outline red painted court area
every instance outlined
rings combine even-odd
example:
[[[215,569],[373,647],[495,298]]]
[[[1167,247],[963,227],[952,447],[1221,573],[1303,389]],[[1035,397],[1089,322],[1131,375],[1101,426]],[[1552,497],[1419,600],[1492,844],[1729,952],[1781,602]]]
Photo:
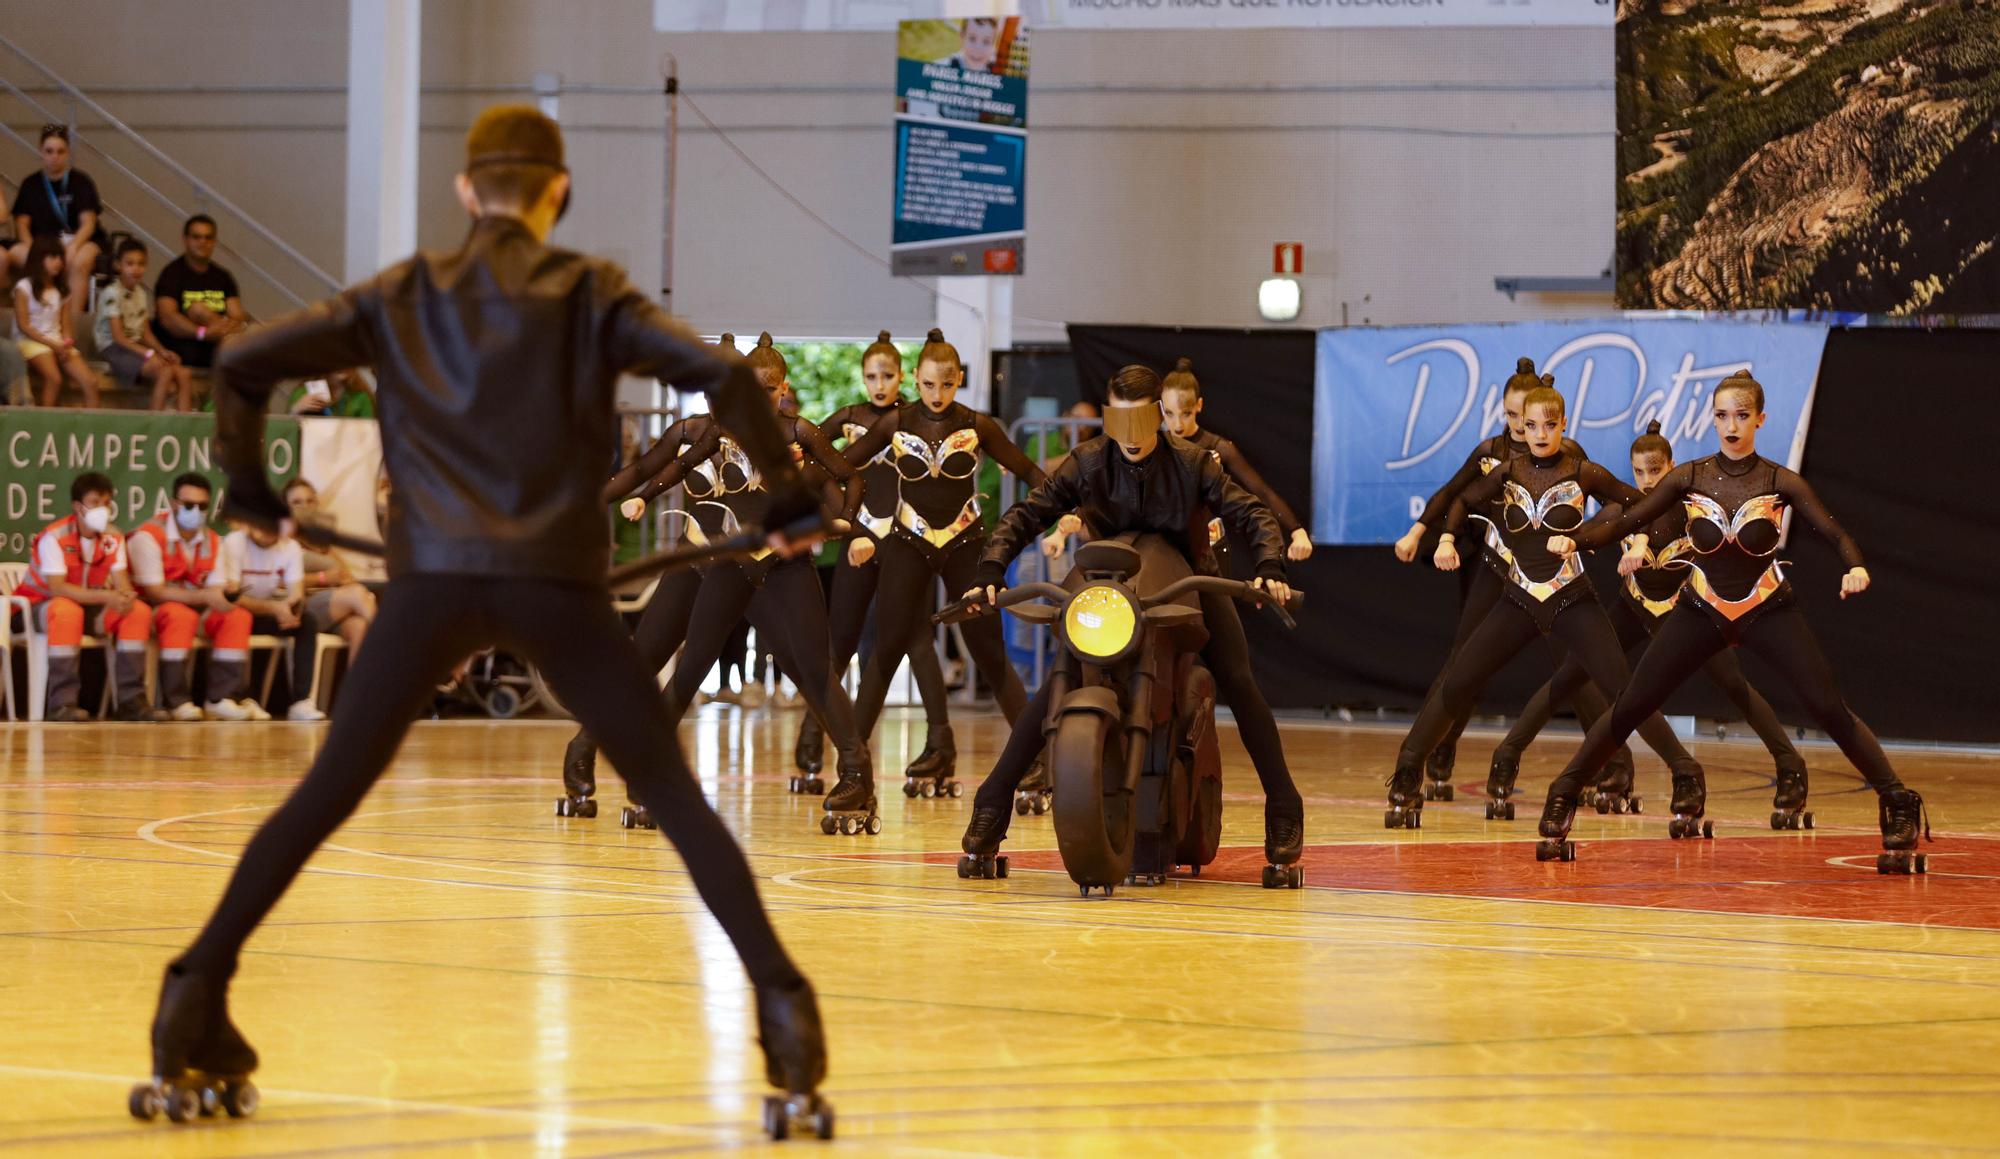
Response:
[[[1307,887],[1781,916],[1793,916],[2000,930],[2000,841],[1948,839],[1924,846],[1931,872],[1914,877],[1882,876],[1874,868],[1880,840],[1872,835],[1824,833],[1732,837],[1725,833],[1713,841],[1671,841],[1660,834],[1641,839],[1580,841],[1576,863],[1536,862],[1531,841],[1428,842],[1308,846],[1303,857]],[[1200,880],[1256,884],[1264,864],[1261,847],[1225,847]],[[1050,850],[1010,853],[1012,868],[1062,871],[1058,853]],[[933,854],[925,860],[953,864],[955,857]]]

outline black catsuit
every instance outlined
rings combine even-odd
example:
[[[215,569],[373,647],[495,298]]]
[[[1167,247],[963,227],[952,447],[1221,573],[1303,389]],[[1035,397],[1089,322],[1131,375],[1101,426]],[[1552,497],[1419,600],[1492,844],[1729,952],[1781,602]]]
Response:
[[[1646,566],[1625,578],[1607,611],[1626,651],[1648,645],[1677,603],[1689,574],[1686,561],[1694,550],[1686,535],[1687,518],[1684,506],[1675,505],[1645,528],[1649,541]],[[1733,651],[1721,650],[1702,665],[1705,675],[1735,706],[1784,771],[1804,770],[1804,763],[1769,704],[1748,684]],[[1554,677],[1533,695],[1499,748],[1518,759],[1548,722],[1555,706],[1589,680],[1573,658],[1566,658]]]
[[[1775,555],[1786,510],[1794,507],[1814,529],[1834,544],[1846,569],[1863,567],[1860,551],[1799,475],[1753,454],[1740,462],[1719,454],[1677,466],[1641,501],[1615,519],[1599,516],[1574,536],[1580,546],[1600,546],[1649,526],[1678,504],[1687,516],[1688,574],[1677,604],[1665,617],[1610,714],[1590,728],[1580,749],[1550,787],[1550,798],[1574,798],[1615,745],[1711,657],[1727,648],[1743,645],[1762,657],[1792,682],[1814,722],[1831,737],[1879,795],[1903,788],[1874,734],[1848,707]]]
[[[979,514],[976,487],[980,453],[986,453],[1031,488],[1040,484],[1045,474],[1009,440],[997,421],[956,402],[939,414],[920,401],[905,404],[882,418],[844,453],[856,467],[887,451],[900,483],[894,528],[877,548],[881,569],[877,605],[877,647],[863,675],[854,708],[864,736],[872,732],[894,672],[904,656],[931,649],[929,610],[936,580],[942,578],[953,598],[974,586],[974,574],[988,539]],[[1027,699],[1020,680],[1007,660],[998,618],[984,617],[964,623],[962,631],[968,649],[1010,724],[1018,717]]]
[[[1519,455],[1469,486],[1452,503],[1447,526],[1456,535],[1464,526],[1471,510],[1498,504],[1496,532],[1486,547],[1507,570],[1499,601],[1451,659],[1438,697],[1425,704],[1399,752],[1395,784],[1412,792],[1426,756],[1441,740],[1453,717],[1466,709],[1489,678],[1538,636],[1561,640],[1596,685],[1612,693],[1624,687],[1628,674],[1624,654],[1577,556],[1557,557],[1547,552],[1546,541],[1551,535],[1572,533],[1584,523],[1585,499],[1628,505],[1642,498],[1638,492],[1595,463],[1563,450],[1547,459]],[[1650,747],[1676,771],[1698,768],[1663,718],[1653,712],[1639,729]]]
[[[1464,577],[1461,612],[1447,658],[1426,694],[1426,705],[1439,699],[1452,659],[1500,599],[1508,571],[1504,562],[1484,546],[1470,550],[1459,544]],[[1505,430],[1476,445],[1461,468],[1429,498],[1418,520],[1428,528],[1439,528],[1449,513],[1453,501],[1471,485],[1513,459],[1529,455],[1526,443],[1514,440]],[[1447,731],[1430,757],[1433,768],[1448,774],[1455,764],[1456,744],[1469,723],[1476,701],[1476,695],[1449,719]],[[1609,699],[1606,693],[1587,681],[1570,696],[1571,704],[1586,727],[1609,709]],[[1562,445],[1564,453],[1584,461],[1588,456],[1579,445],[1565,437]],[[1551,638],[1552,662],[1559,666],[1562,658],[1558,642]],[[1631,754],[1620,745],[1619,756],[1629,765]],[[1475,554],[1485,561],[1486,567],[1472,567]],[[1498,509],[1485,513],[1490,517],[1498,514]]]

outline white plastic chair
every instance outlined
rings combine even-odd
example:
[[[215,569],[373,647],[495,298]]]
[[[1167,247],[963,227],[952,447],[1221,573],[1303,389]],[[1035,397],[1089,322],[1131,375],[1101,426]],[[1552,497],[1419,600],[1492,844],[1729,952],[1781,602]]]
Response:
[[[325,701],[324,688],[325,659],[329,652],[345,650],[346,644],[342,636],[322,632],[316,634],[314,647],[313,686],[316,701]],[[267,667],[259,700],[268,710],[278,668],[281,661],[289,668],[293,660],[294,641],[289,638],[253,637],[253,645],[256,640],[271,640],[280,655],[274,655]],[[303,690],[292,689],[291,694],[295,702]]]
[[[26,598],[12,594],[25,578],[30,565],[24,562],[0,563],[0,593],[5,595],[9,615],[3,618],[11,621],[11,613],[16,610],[21,613],[27,662],[27,716],[30,723],[46,720],[46,690],[49,662],[47,637],[36,625],[32,605]],[[17,719],[11,671],[12,626],[0,624],[0,639],[8,643],[3,653],[7,660],[5,699],[10,720]],[[107,671],[98,713],[101,718],[110,707],[115,683]],[[86,635],[79,641],[82,648],[108,647],[102,638]]]

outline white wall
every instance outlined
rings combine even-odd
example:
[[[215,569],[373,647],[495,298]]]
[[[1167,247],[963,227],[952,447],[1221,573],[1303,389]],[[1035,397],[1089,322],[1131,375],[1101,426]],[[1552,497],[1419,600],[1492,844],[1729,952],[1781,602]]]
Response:
[[[1015,293],[1017,339],[1059,338],[1063,321],[1255,325],[1254,290],[1277,240],[1305,243],[1308,323],[1387,323],[1523,318],[1608,311],[1609,296],[1507,299],[1491,288],[1495,274],[1594,275],[1612,254],[1612,34],[1608,29],[1053,33],[1035,43],[1026,268]],[[627,262],[641,286],[657,285],[662,167],[659,56],[673,50],[687,91],[776,180],[876,257],[886,256],[891,202],[891,34],[655,34],[649,0],[425,0],[423,78],[426,86],[523,85],[538,71],[645,92],[563,97],[578,191],[562,240]],[[341,267],[346,6],[321,0],[71,0],[60,22],[10,22],[2,31],[108,105],[330,270]],[[930,294],[829,235],[751,171],[683,109],[675,307],[702,328],[805,334],[919,333],[932,323]],[[468,119],[496,96],[434,94],[424,99],[419,230],[424,245],[452,245],[464,226],[447,184]],[[320,92],[161,94],[157,86],[318,85]],[[87,153],[82,159],[116,203],[138,198]],[[26,152],[0,142],[0,165],[16,178],[34,167]],[[4,97],[0,117],[26,134],[41,118]],[[33,78],[2,53],[0,74],[25,86]],[[151,209],[138,215],[168,237],[179,225]]]

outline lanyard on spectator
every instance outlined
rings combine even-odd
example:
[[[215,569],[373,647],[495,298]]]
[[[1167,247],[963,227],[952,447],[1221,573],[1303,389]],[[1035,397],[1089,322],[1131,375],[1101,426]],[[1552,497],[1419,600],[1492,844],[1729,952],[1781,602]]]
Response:
[[[59,231],[67,231],[70,223],[68,214],[57,195],[54,183],[44,171],[42,175],[46,192],[59,223]],[[66,170],[62,179],[64,196],[67,195],[72,170]]]

